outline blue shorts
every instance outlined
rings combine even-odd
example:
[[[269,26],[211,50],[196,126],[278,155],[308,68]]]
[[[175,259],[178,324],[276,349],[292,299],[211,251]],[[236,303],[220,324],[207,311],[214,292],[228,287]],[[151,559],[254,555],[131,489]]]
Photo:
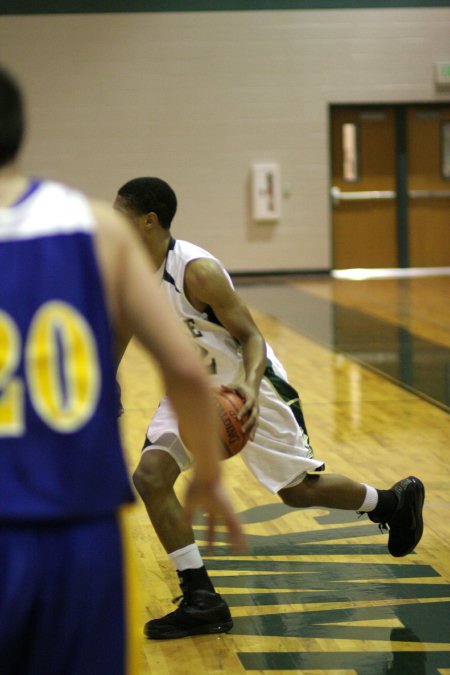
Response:
[[[115,516],[68,524],[16,525],[0,522],[0,671],[1,675],[111,675],[124,675],[126,668],[126,632],[121,533]]]

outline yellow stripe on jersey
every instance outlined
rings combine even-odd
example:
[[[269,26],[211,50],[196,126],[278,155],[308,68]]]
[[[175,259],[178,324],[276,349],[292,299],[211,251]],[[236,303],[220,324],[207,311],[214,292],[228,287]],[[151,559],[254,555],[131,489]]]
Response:
[[[136,547],[130,532],[130,517],[136,509],[136,505],[121,507],[118,518],[122,541],[123,559],[124,595],[126,630],[126,666],[125,671],[126,675],[141,675],[143,658],[142,641],[142,628],[141,624],[143,615],[142,592],[138,569]]]

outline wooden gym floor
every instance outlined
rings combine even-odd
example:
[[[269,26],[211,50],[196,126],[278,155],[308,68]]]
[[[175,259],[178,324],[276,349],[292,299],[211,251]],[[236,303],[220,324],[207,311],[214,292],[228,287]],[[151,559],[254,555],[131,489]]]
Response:
[[[141,640],[141,675],[181,675],[257,673],[261,674],[300,673],[304,675],[430,675],[450,675],[450,314],[450,276],[395,280],[346,281],[326,278],[241,280],[237,288],[252,309],[256,321],[286,367],[293,385],[299,390],[312,443],[317,457],[326,460],[327,469],[382,488],[413,472],[426,484],[425,533],[415,554],[396,560],[387,553],[386,538],[366,517],[360,519],[352,512],[288,508],[258,484],[238,457],[223,463],[226,482],[249,536],[250,555],[231,556],[220,531],[213,551],[203,550],[214,584],[230,605],[235,624],[231,634],[198,637],[166,642]],[[140,623],[173,610],[172,599],[180,594],[176,576],[148,520],[141,502],[125,516],[138,553],[137,581],[141,600]],[[147,423],[158,403],[160,390],[154,368],[135,343],[131,345],[120,368],[125,413],[121,421],[130,470],[137,464]],[[196,525],[197,540],[202,544],[202,519]],[[187,479],[180,477],[180,493]]]

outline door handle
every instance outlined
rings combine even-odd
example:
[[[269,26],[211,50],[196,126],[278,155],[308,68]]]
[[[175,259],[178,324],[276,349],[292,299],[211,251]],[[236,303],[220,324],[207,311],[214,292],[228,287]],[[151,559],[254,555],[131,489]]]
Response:
[[[335,186],[332,186],[330,192],[332,200],[334,205],[338,205],[342,201],[358,201],[381,200],[388,200],[396,198],[396,192],[389,190],[359,191],[341,191],[339,187]]]
[[[430,199],[450,199],[450,190],[408,190],[408,196],[413,199],[419,199],[423,198]]]

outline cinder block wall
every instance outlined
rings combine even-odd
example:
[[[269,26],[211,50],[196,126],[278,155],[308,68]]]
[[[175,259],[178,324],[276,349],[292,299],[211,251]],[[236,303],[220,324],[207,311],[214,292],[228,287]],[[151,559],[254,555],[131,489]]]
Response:
[[[196,241],[219,255],[231,271],[328,269],[330,265],[330,228],[328,107],[330,103],[439,101],[450,98],[449,94],[435,91],[432,68],[435,61],[450,60],[450,8],[426,9],[384,9],[177,13],[100,14],[0,17],[0,62],[13,70],[27,89],[31,125],[23,163],[27,170],[69,182],[97,196],[112,200],[118,185],[137,175],[157,175],[171,182],[179,197],[180,206],[174,229],[176,236]],[[252,162],[279,162],[284,193],[281,220],[275,224],[256,224],[251,221],[249,202],[249,173]]]

